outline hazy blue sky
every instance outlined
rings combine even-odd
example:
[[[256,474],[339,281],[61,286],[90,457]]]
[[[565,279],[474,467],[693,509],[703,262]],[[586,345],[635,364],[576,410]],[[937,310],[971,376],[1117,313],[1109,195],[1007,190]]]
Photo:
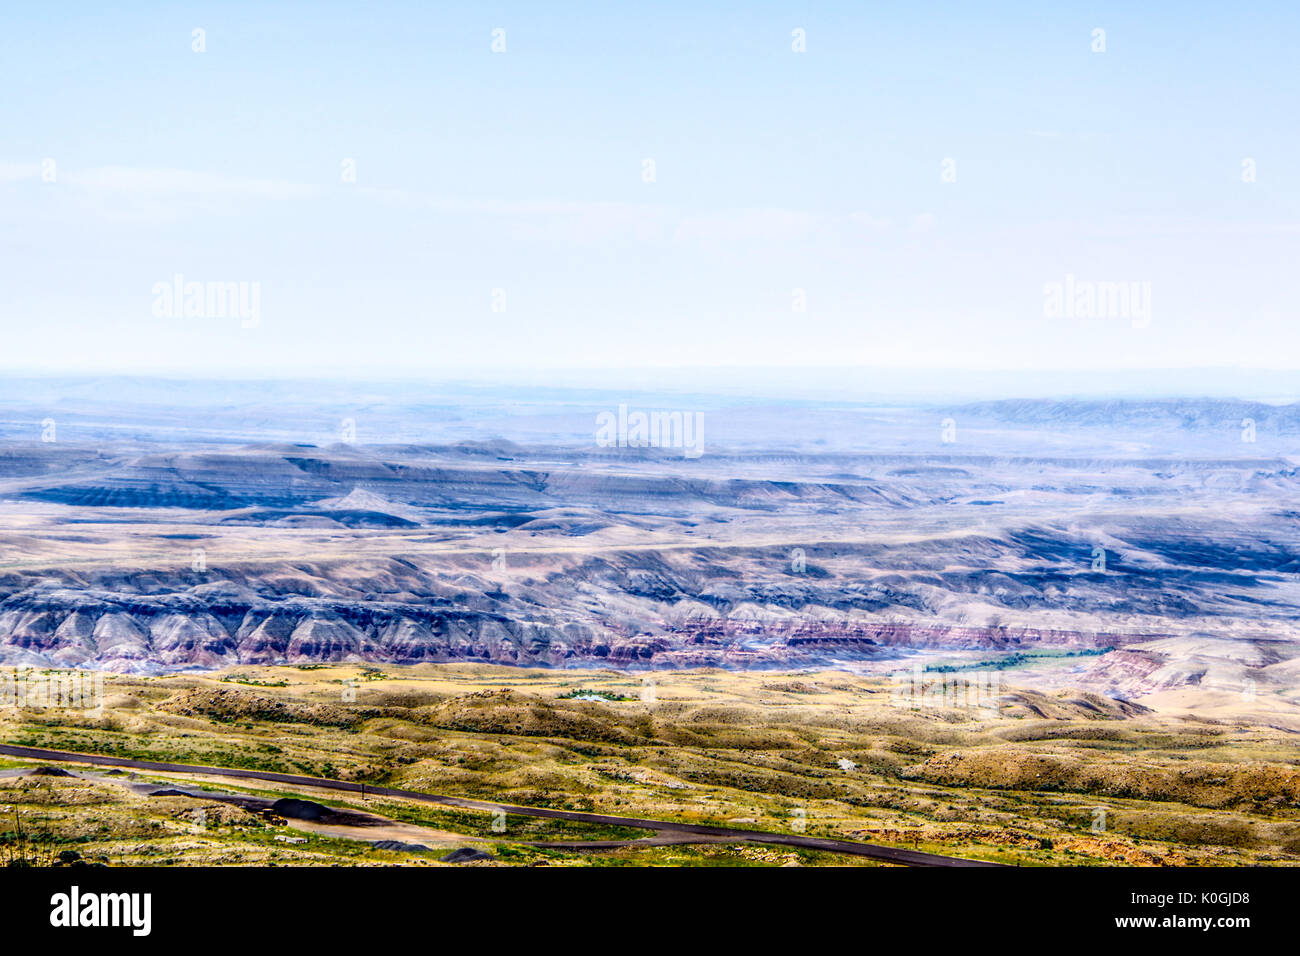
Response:
[[[97,4],[7,4],[0,44],[0,316],[5,332],[0,368],[238,374],[431,374],[489,366],[860,365],[1028,369],[1224,365],[1296,368],[1300,363],[1300,134],[1300,4],[1029,3],[639,4],[552,3],[130,4],[125,12],[96,12]],[[185,280],[259,283],[259,321],[155,316],[155,283]],[[1045,315],[1045,284],[1086,281],[1150,283],[1150,320]],[[340,181],[343,160],[355,159],[356,183]],[[505,29],[505,52],[491,52],[495,28]],[[793,30],[805,30],[806,53],[793,52]],[[1095,27],[1105,29],[1105,53],[1093,52]],[[1243,182],[1243,160],[1255,161],[1256,182]],[[205,30],[206,52],[193,52],[195,28]],[[493,289],[504,290],[505,311],[493,311]],[[956,182],[942,181],[947,158],[955,161]],[[654,160],[655,182],[643,181],[644,160]]]

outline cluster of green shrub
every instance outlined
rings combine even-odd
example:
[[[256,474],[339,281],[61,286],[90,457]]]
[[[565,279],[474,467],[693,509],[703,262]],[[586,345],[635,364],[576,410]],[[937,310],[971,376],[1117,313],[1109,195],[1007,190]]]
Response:
[[[959,665],[930,665],[926,667],[927,672],[948,673],[979,670],[1002,670],[1017,667],[1038,659],[1051,658],[1071,658],[1103,655],[1114,650],[1113,646],[1097,649],[1084,649],[1076,651],[1056,652],[1049,651],[1035,652],[1014,652],[1001,658]]]
[[[593,698],[611,702],[622,702],[635,700],[636,698],[617,694],[610,692],[585,689],[575,689],[558,696],[558,699]]]

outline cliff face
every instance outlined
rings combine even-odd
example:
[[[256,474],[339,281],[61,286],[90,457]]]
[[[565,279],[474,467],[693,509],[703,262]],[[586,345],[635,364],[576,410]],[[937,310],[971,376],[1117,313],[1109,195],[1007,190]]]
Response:
[[[353,600],[297,594],[264,595],[246,582],[186,586],[181,574],[170,591],[154,572],[150,592],[69,586],[47,582],[21,588],[0,601],[0,663],[92,667],[128,672],[323,661],[379,661],[395,663],[475,661],[540,666],[607,664],[629,667],[682,666],[809,666],[830,661],[894,659],[900,650],[926,648],[1005,650],[1039,645],[1077,650],[1116,646],[1133,640],[1128,635],[1023,627],[945,626],[838,619],[825,606],[804,605],[803,610],[818,615],[803,620],[779,609],[731,620],[724,613],[741,602],[724,602],[691,619],[666,620],[658,614],[695,594],[665,593],[636,602],[636,610],[589,608],[578,621],[560,605],[552,610],[533,602],[540,588],[517,589],[486,582],[457,581],[457,587],[432,590],[419,601]]]
[[[1290,660],[1300,585],[1299,478],[1290,463],[1265,457],[1162,457],[1089,454],[1013,456],[937,446],[928,422],[923,453],[817,453],[802,448],[711,454],[692,460],[650,449],[627,450],[483,443],[463,446],[178,448],[23,446],[0,452],[0,664],[91,667],[140,672],[259,663],[477,661],[552,667],[814,667],[838,662],[882,672],[922,653],[1003,654],[1043,650],[1072,655],[1079,682],[1110,694],[1235,680]],[[1177,641],[1199,632],[1214,635],[1216,645],[1193,651]]]
[[[1039,645],[1075,650],[1119,646],[1131,637],[1064,626],[1048,628],[1021,624],[959,625],[933,623],[943,598],[957,592],[990,593],[988,583],[972,583],[963,572],[925,575],[912,582],[863,584],[816,566],[813,573],[791,573],[784,548],[691,551],[613,550],[596,555],[548,552],[511,552],[508,566],[494,571],[494,549],[448,558],[440,554],[288,563],[137,570],[97,567],[12,573],[0,579],[0,663],[94,667],[127,672],[322,661],[475,661],[542,666],[608,665],[622,667],[800,667],[839,661],[886,661],[916,649],[1012,650]],[[862,559],[842,545],[835,560],[852,568]],[[998,593],[1023,603],[1025,586],[1008,589],[1003,581]]]

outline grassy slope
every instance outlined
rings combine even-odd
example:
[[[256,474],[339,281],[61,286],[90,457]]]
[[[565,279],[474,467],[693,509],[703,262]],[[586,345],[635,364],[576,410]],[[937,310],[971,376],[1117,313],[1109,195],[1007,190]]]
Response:
[[[655,673],[654,703],[561,700],[578,688],[639,698],[642,679],[612,672],[523,670],[471,664],[382,667],[241,668],[229,675],[108,678],[104,713],[0,710],[0,738],[9,742],[155,759],[331,776],[501,802],[713,823],[859,839],[963,856],[1023,864],[1300,863],[1300,770],[1290,734],[1260,726],[1096,712],[1066,697],[1038,700],[1027,694],[995,715],[975,710],[909,710],[892,706],[887,684],[840,673],[785,675],[699,671]],[[80,853],[117,863],[404,862],[414,858],[315,835],[295,846],[273,840],[279,830],[246,815],[209,813],[196,824],[193,799],[141,797],[112,784],[51,778],[0,778],[0,803],[29,811],[29,830],[45,829],[77,842]],[[397,820],[493,840],[504,862],[769,864],[861,861],[758,847],[642,847],[604,852],[547,851],[510,845],[508,840],[599,839],[644,835],[509,816],[505,834],[492,833],[488,815],[370,799],[364,808]],[[1093,833],[1097,807],[1106,807],[1106,831]]]

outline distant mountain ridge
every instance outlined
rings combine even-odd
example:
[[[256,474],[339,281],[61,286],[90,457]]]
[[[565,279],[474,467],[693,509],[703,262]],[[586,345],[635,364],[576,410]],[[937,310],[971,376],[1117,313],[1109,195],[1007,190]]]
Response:
[[[1120,426],[1135,428],[1153,428],[1166,427],[1194,430],[1240,429],[1246,419],[1252,420],[1257,427],[1266,426],[1285,434],[1300,434],[1300,403],[1282,404],[1226,399],[1171,399],[1153,400],[1085,400],[1011,399],[964,404],[953,408],[954,413],[966,418],[1022,424],[1095,427]]]

